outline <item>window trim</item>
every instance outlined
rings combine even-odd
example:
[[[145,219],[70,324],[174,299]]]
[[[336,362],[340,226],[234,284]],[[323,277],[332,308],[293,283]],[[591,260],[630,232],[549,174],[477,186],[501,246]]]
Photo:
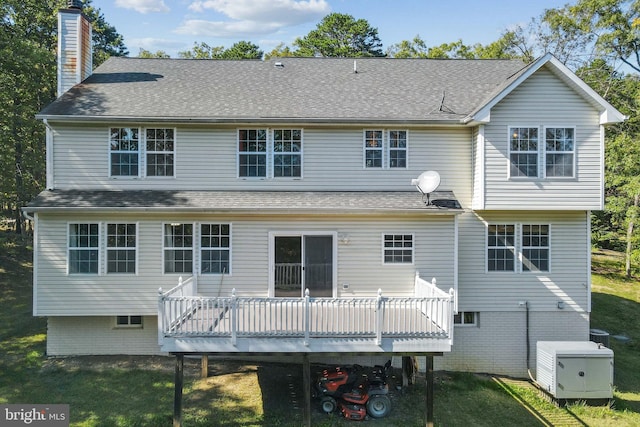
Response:
[[[142,177],[154,180],[165,179],[175,179],[177,176],[176,166],[178,133],[176,127],[142,127],[142,133],[144,142],[143,146],[143,153],[141,157],[144,159],[144,166],[142,174]],[[171,152],[165,151],[160,152],[153,150],[151,151],[147,150],[147,130],[169,130],[169,129],[173,131],[173,149]],[[149,153],[154,154],[171,154],[173,157],[173,175],[147,175],[148,157]]]
[[[409,129],[391,128],[364,128],[362,132],[362,146],[363,150],[362,155],[363,170],[405,170],[409,168],[409,148],[410,134]],[[390,154],[392,150],[400,151],[404,151],[405,155],[405,166],[401,167],[391,166],[391,156]],[[405,132],[405,147],[401,148],[391,147],[391,132]],[[381,132],[381,147],[368,147],[367,142],[367,132]],[[367,151],[379,151],[381,156],[381,166],[367,166]]]
[[[198,266],[198,275],[203,275],[208,277],[223,276],[227,276],[231,277],[233,268],[232,263],[233,256],[232,252],[233,242],[233,224],[230,222],[197,222],[198,236],[197,241],[194,241],[197,246],[198,260],[197,264]],[[202,225],[218,225],[221,226],[226,224],[229,228],[229,245],[226,249],[228,254],[228,263],[229,267],[227,272],[221,273],[202,273],[202,254],[203,250],[208,250],[212,249],[217,250],[225,249],[224,247],[202,247]]]
[[[387,167],[392,170],[399,169],[409,169],[409,158],[408,154],[409,150],[409,129],[387,129],[387,159]],[[391,132],[405,132],[405,148],[391,147]],[[391,166],[391,151],[403,151],[405,155],[404,162],[405,160],[405,166]]]
[[[528,274],[551,273],[551,262],[552,258],[551,253],[551,224],[547,223],[535,223],[530,222],[526,223],[520,223],[520,238],[519,265],[521,270],[520,272],[524,274]],[[547,253],[547,264],[548,268],[545,270],[535,270],[531,269],[527,270],[524,269],[524,249],[546,249]],[[547,226],[547,246],[524,246],[524,226]]]
[[[105,262],[104,270],[106,275],[133,275],[137,276],[139,271],[139,222],[115,221],[105,222],[104,228]],[[120,247],[110,247],[109,244],[109,230],[108,232],[109,225],[135,225],[135,246],[133,249],[135,253],[135,272],[109,272],[109,250],[132,250],[128,247],[124,248]]]
[[[93,221],[84,222],[78,221],[70,221],[66,223],[66,243],[67,251],[66,274],[68,276],[102,276],[102,242],[101,223]],[[95,225],[97,228],[97,232],[98,242],[97,246],[93,249],[95,247],[79,247],[81,250],[97,250],[97,255],[96,259],[97,265],[97,270],[95,273],[79,272],[71,272],[71,255],[72,249],[78,249],[78,247],[74,247],[72,248],[70,244],[71,233],[70,229],[72,225]]]
[[[381,234],[381,264],[387,266],[401,266],[414,265],[416,256],[416,242],[415,233],[399,232],[385,232]],[[411,262],[386,262],[386,253],[387,249],[391,250],[395,248],[387,248],[385,244],[387,240],[387,236],[403,236],[403,242],[404,240],[404,236],[411,236]]]
[[[551,125],[547,124],[529,125],[507,125],[507,174],[508,180],[518,181],[551,180],[572,180],[577,178],[577,155],[578,133],[577,126],[573,125]],[[511,174],[511,155],[513,151],[511,148],[511,136],[514,128],[526,128],[530,129],[535,128],[538,130],[538,145],[536,154],[537,164],[537,172],[536,176],[515,176]],[[573,129],[573,150],[570,152],[572,156],[572,176],[548,176],[546,172],[547,168],[547,154],[552,153],[570,153],[563,151],[559,152],[553,151],[550,152],[546,150],[547,139],[546,134],[547,129]]]
[[[197,270],[197,263],[196,254],[197,254],[195,242],[198,237],[196,234],[197,227],[195,222],[171,221],[166,221],[161,223],[161,233],[162,243],[161,241],[162,259],[161,269],[163,275],[193,275]],[[179,247],[173,246],[169,247],[165,246],[165,231],[166,225],[172,226],[173,225],[191,225],[192,229],[191,238],[192,240],[190,249],[192,254],[191,267],[191,272],[167,272],[165,267],[166,255],[166,250],[185,250],[189,247]]]
[[[511,222],[490,222],[486,224],[485,235],[485,272],[487,273],[508,274],[517,272],[518,250],[518,228],[517,223]],[[509,270],[489,270],[489,248],[495,248],[512,249],[513,253],[513,269]],[[513,226],[513,246],[489,246],[489,226]]]
[[[552,224],[541,222],[497,222],[485,222],[485,274],[532,274],[534,275],[543,273],[545,274],[552,273]],[[513,270],[489,270],[489,247],[488,243],[489,233],[489,226],[494,225],[513,225],[514,229],[514,244],[513,248],[514,254],[514,266]],[[524,247],[523,242],[523,226],[548,226],[548,246],[546,247],[548,256],[548,270],[524,270],[523,265],[524,260],[523,251]]]
[[[454,327],[479,327],[479,312],[471,311],[461,311],[454,315]],[[465,315],[472,314],[473,316],[473,322],[469,323],[465,322]],[[460,322],[456,322],[456,316],[460,316]]]
[[[547,179],[558,180],[568,180],[576,178],[576,156],[577,134],[576,126],[546,125],[543,128],[543,135],[544,141],[542,161],[542,169],[543,177]],[[572,129],[573,133],[573,146],[571,151],[547,151],[546,147],[547,143],[546,133],[548,129]],[[560,154],[566,154],[570,153],[572,157],[572,176],[547,176],[547,156],[549,153]]]
[[[107,128],[108,134],[107,140],[108,150],[108,177],[111,179],[150,179],[154,180],[163,179],[175,179],[177,176],[177,149],[178,133],[176,127],[147,127],[141,126],[137,127],[133,126],[111,126]],[[138,129],[138,150],[136,151],[138,156],[138,175],[112,175],[112,164],[111,135],[113,129]],[[173,151],[170,153],[173,157],[173,175],[147,175],[148,153],[165,153],[169,154],[169,152],[164,152],[148,151],[146,147],[147,141],[146,130],[158,130],[160,129],[167,130],[169,129],[173,131]],[[126,153],[125,151],[117,150],[117,152]]]
[[[236,150],[236,178],[242,180],[253,180],[257,181],[262,180],[302,180],[304,176],[304,128],[288,127],[279,127],[275,128],[265,127],[238,127],[236,130],[235,152]],[[300,153],[290,152],[284,154],[298,155],[300,160],[300,176],[275,176],[275,156],[281,152],[275,152],[275,138],[274,131],[300,131]],[[241,176],[240,160],[242,153],[255,155],[258,154],[265,156],[265,176]],[[240,152],[240,131],[264,131],[266,147],[264,152]]]
[[[111,179],[138,179],[142,177],[142,172],[145,167],[143,164],[142,148],[143,144],[142,131],[141,127],[129,126],[109,126],[107,129],[107,139],[108,161],[108,177]],[[138,148],[135,152],[138,158],[138,173],[135,175],[113,175],[112,170],[113,163],[112,162],[112,155],[113,151],[111,147],[111,141],[112,131],[115,129],[138,129]],[[130,151],[114,150],[118,153],[134,153],[134,151]]]
[[[140,315],[118,315],[114,317],[114,329],[144,329],[144,316]],[[132,318],[139,317],[140,319],[140,323],[132,323]],[[127,323],[119,323],[120,319],[127,317]]]
[[[541,144],[545,144],[540,135],[541,130],[539,125],[508,125],[507,130],[507,169],[508,179],[517,180],[533,180],[540,179],[541,169]],[[512,164],[511,155],[514,153],[533,154],[533,151],[514,151],[511,147],[511,139],[514,129],[536,129],[538,132],[537,148],[535,152],[536,156],[536,176],[515,176],[511,174]]]

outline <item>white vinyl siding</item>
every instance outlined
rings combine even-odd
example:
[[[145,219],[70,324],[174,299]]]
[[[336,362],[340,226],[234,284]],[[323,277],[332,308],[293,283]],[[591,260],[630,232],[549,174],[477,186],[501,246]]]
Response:
[[[104,127],[69,125],[63,127],[50,123],[53,127],[53,186],[57,189],[111,189],[115,190],[148,189],[233,190],[317,191],[416,191],[409,183],[426,170],[437,170],[441,177],[441,190],[452,190],[464,208],[470,204],[472,178],[471,173],[471,128],[450,129],[446,128],[411,129],[406,151],[408,166],[382,170],[363,168],[363,128],[326,129],[322,128],[303,128],[303,177],[295,179],[238,179],[237,127],[176,127],[175,162],[175,177],[149,177],[145,179],[109,179],[109,154],[106,141],[108,130]],[[140,125],[143,129],[151,126]]]
[[[421,215],[413,218],[379,218],[370,221],[347,217],[330,220],[316,216],[293,222],[286,218],[268,217],[234,219],[232,231],[233,247],[232,253],[233,275],[226,275],[223,282],[220,275],[202,274],[198,276],[198,292],[203,295],[230,295],[234,287],[238,295],[267,296],[269,271],[269,232],[287,231],[308,233],[329,231],[348,237],[348,241],[337,243],[337,280],[338,296],[375,296],[379,288],[387,295],[413,296],[415,272],[419,271],[421,277],[436,278],[439,287],[446,291],[454,286],[455,257],[454,250],[455,221],[452,215],[428,216]],[[105,274],[87,279],[88,275],[66,275],[67,229],[67,217],[39,214],[37,266],[37,282],[35,287],[36,315],[43,316],[110,316],[131,314],[148,316],[157,314],[158,287],[167,290],[176,286],[179,274],[164,275],[163,270],[163,225],[174,223],[203,224],[207,223],[222,224],[228,217],[217,215],[197,215],[179,218],[171,217],[146,219],[124,214],[100,217],[100,222],[109,223],[115,219],[138,223],[138,273],[134,280],[123,280],[123,275]],[[402,235],[414,234],[414,264],[396,264],[391,269],[381,263],[381,236],[389,230]],[[350,285],[346,292],[342,288],[343,282]],[[79,216],[71,222],[86,221]],[[191,274],[182,274],[186,279]]]
[[[508,212],[487,211],[480,213],[465,213],[459,217],[459,311],[518,311],[523,309],[519,306],[519,301],[529,301],[531,310],[557,310],[557,301],[564,301],[566,309],[584,311],[588,310],[590,270],[588,261],[590,256],[589,232],[586,212],[558,212],[552,211]],[[548,225],[549,271],[524,271],[519,267],[510,272],[500,271],[487,271],[486,262],[486,244],[487,224],[517,224],[515,246],[519,251],[523,246],[521,240],[521,225]],[[516,263],[520,262],[520,258],[516,256]]]
[[[491,122],[485,125],[484,145],[485,169],[484,181],[475,179],[475,192],[484,191],[484,209],[491,210],[513,209],[528,210],[597,210],[603,208],[602,183],[604,179],[602,172],[602,145],[598,111],[551,72],[543,67],[493,108],[491,112]],[[544,176],[546,169],[542,166],[547,160],[543,150],[539,150],[539,178],[510,178],[509,143],[509,129],[514,127],[534,127],[539,129],[539,144],[544,143],[544,130],[549,129],[574,129],[574,140],[572,156],[573,173],[571,177]],[[569,155],[563,159],[569,161]]]

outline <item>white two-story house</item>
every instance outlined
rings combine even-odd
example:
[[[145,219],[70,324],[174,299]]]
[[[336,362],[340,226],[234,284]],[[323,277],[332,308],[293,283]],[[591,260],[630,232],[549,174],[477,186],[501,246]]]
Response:
[[[603,209],[604,128],[625,118],[550,54],[528,65],[514,60],[441,60],[369,58],[287,58],[265,61],[238,61],[112,58],[91,72],[86,25],[79,9],[60,11],[60,96],[38,115],[47,128],[47,188],[23,210],[35,220],[33,314],[48,318],[47,351],[48,355],[206,353],[413,354],[436,354],[435,368],[522,375],[535,366],[535,343],[540,340],[589,340],[590,301],[590,211]],[[427,171],[429,188],[419,192],[415,180]]]

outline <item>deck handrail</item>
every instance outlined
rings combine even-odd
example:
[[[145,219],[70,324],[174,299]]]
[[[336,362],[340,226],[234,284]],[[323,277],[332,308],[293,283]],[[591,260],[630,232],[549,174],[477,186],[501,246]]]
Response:
[[[168,307],[172,309],[167,311],[167,307],[163,302],[166,298],[175,297],[192,297],[197,295],[197,277],[194,275],[184,280],[181,275],[178,280],[178,284],[166,292],[161,288],[158,289],[159,300],[158,301],[158,341],[160,345],[163,343],[164,331],[172,325],[177,323],[188,316],[190,312],[198,308],[194,305],[184,305],[180,311],[175,307]]]
[[[449,298],[449,302],[450,306],[448,311],[446,312],[439,313],[437,321],[446,326],[445,330],[449,331],[449,340],[452,346],[453,342],[454,323],[455,303],[456,296],[454,288],[450,288],[448,293],[437,287],[436,283],[436,278],[432,278],[431,283],[421,278],[418,271],[415,272],[415,278],[414,295],[417,297],[424,297],[428,298],[432,297]],[[427,313],[427,307],[423,305],[423,313]]]
[[[175,296],[161,295],[159,299],[159,342],[166,337],[201,337],[230,338],[234,346],[239,338],[261,337],[278,338],[301,338],[307,346],[314,338],[351,338],[358,337],[374,339],[379,346],[385,337],[452,339],[453,327],[453,294],[442,292],[437,295],[426,297],[386,297],[379,289],[377,297],[341,298],[320,298],[310,297],[307,292],[303,298],[277,298],[238,296],[234,288],[231,297]]]

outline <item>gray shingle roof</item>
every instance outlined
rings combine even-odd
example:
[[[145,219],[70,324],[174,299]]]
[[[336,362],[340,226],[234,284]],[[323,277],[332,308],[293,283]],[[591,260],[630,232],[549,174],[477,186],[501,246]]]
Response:
[[[525,66],[520,60],[452,60],[365,58],[284,58],[277,60],[282,66],[275,66],[276,61],[239,61],[122,58],[113,57],[96,69],[92,76],[70,90],[44,109],[39,116],[44,118],[113,119],[137,119],[212,122],[254,121],[365,122],[458,122],[480,106]],[[355,60],[358,73],[353,73]]]
[[[250,212],[256,214],[339,213],[420,212],[432,213],[459,212],[459,206],[452,209],[444,207],[426,206],[421,196],[417,191],[407,192],[321,192],[235,191],[173,191],[141,190],[112,191],[58,190],[47,190],[40,193],[24,210],[28,212],[61,211],[69,212],[75,210],[85,212],[89,211],[172,212],[185,212],[231,213]],[[431,200],[455,200],[453,193],[448,191],[431,193]]]

